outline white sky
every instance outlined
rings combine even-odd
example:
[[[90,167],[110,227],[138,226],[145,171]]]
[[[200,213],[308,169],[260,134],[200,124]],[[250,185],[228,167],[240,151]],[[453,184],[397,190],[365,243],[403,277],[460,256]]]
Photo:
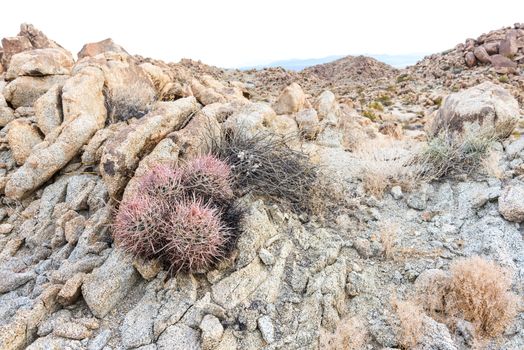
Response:
[[[316,0],[289,1],[283,0],[208,0],[167,0],[121,1],[101,0],[69,1],[47,0],[3,0],[0,21],[0,37],[17,35],[21,22],[31,23],[76,55],[84,43],[97,41],[110,37],[131,53],[175,62],[182,58],[199,59],[206,63],[224,67],[237,67],[293,58],[318,58],[333,55],[366,53],[381,54],[435,53],[451,48],[468,37],[476,37],[485,32],[524,21],[524,0],[431,0],[368,0],[350,1]]]

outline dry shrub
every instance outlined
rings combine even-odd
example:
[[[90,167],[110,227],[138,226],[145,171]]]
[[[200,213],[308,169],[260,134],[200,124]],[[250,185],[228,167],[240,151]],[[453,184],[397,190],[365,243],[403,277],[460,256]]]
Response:
[[[474,324],[478,335],[482,337],[491,337],[499,335],[511,324],[517,312],[518,298],[511,290],[511,279],[510,272],[495,263],[477,256],[457,261],[451,266],[451,277],[448,295],[445,298],[447,315],[462,317]]]
[[[218,135],[212,135],[208,138],[211,142],[210,148],[213,154],[229,164],[231,168],[233,183],[233,189],[236,195],[242,196],[248,193],[269,198],[285,205],[296,211],[310,211],[309,205],[313,189],[318,183],[318,167],[311,163],[307,154],[288,146],[291,142],[296,140],[296,136],[281,136],[263,131],[252,133],[242,128],[225,130]]]
[[[105,106],[107,110],[108,117],[107,119],[109,123],[114,123],[118,121],[125,121],[132,118],[141,118],[149,112],[156,97],[143,92],[145,91],[149,91],[150,87],[146,83],[139,81],[135,81],[127,86],[118,86],[111,89],[106,87],[103,91],[105,99]]]
[[[403,349],[410,349],[418,344],[423,334],[424,314],[422,307],[414,301],[406,301],[398,300],[395,296],[391,302],[395,312],[396,312],[398,319],[397,331],[399,343]]]
[[[361,319],[355,316],[341,320],[334,333],[332,333],[322,328],[321,331],[319,341],[319,348],[323,350],[360,350],[364,348],[369,336],[364,323]]]
[[[413,188],[417,180],[417,174],[420,173],[419,164],[411,161],[417,148],[417,144],[412,144],[395,140],[387,139],[377,139],[362,143],[359,149],[354,152],[358,169],[357,175],[362,182],[366,192],[379,198],[382,197],[387,189],[397,185],[401,186],[405,190],[409,190]]]
[[[493,144],[498,138],[491,132],[465,132],[461,135],[444,131],[428,140],[427,145],[413,158],[412,163],[417,165],[420,170],[419,177],[421,181],[432,181],[447,176],[460,174],[464,174],[468,175],[479,168],[489,153]]]
[[[398,252],[397,241],[397,232],[399,227],[397,223],[387,222],[380,224],[379,231],[380,242],[381,242],[383,249],[383,254],[386,259],[391,260],[395,260]]]

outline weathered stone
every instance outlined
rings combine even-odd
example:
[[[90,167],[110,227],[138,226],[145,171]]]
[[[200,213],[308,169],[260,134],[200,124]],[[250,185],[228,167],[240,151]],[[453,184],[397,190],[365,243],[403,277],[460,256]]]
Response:
[[[274,133],[287,136],[292,135],[296,135],[298,131],[298,127],[295,120],[289,116],[285,115],[278,115],[269,123],[269,127]]]
[[[87,143],[97,130],[103,127],[106,119],[106,113],[102,91],[104,80],[101,72],[93,68],[87,68],[68,80],[63,89],[64,122],[56,131],[36,148],[27,159],[23,166],[12,175],[6,185],[5,191],[6,195],[12,198],[21,198],[49,179],[54,174],[64,166],[76,155],[83,145]]]
[[[105,52],[114,52],[128,55],[124,48],[117,44],[113,42],[114,41],[110,38],[98,42],[85,44],[82,48],[77,55],[79,60],[85,57],[93,57]]]
[[[506,136],[510,133],[520,114],[517,102],[512,95],[503,88],[490,82],[486,82],[463,91],[450,95],[445,98],[441,107],[438,111],[431,127],[431,132],[434,136],[441,132],[449,132],[453,133],[458,132],[478,132],[479,129],[501,133],[501,136]]]
[[[170,132],[177,130],[189,120],[193,113],[198,110],[198,104],[193,96],[172,102],[159,102],[151,112],[136,123],[121,131],[111,140],[107,143],[101,160],[100,171],[109,192],[112,197],[118,197],[137,166],[141,155],[148,152],[153,149],[156,144]]]
[[[508,32],[504,40],[501,41],[499,47],[499,51],[498,53],[506,57],[511,58],[515,55],[516,55],[518,51],[517,38],[517,32],[512,30],[513,31]]]
[[[61,95],[63,86],[59,84],[54,86],[38,99],[34,102],[34,109],[37,125],[44,135],[46,135],[50,133],[60,126],[63,120],[62,103]]]
[[[315,138],[320,129],[319,120],[316,110],[312,108],[302,110],[296,114],[295,119],[298,124],[299,129],[302,135],[307,139],[311,140]]]
[[[68,76],[62,75],[53,75],[51,76],[36,77],[26,76],[19,77],[9,83],[4,89],[3,93],[5,98],[15,109],[19,107],[32,107],[35,101],[39,98],[55,85],[64,83]]]
[[[257,321],[258,327],[261,333],[264,340],[269,344],[273,343],[275,340],[275,336],[274,327],[272,321],[270,317],[266,315],[259,317]]]
[[[500,213],[506,220],[516,222],[520,222],[524,221],[524,184],[519,183],[509,185],[503,189],[501,194],[498,200],[499,208]]]
[[[488,54],[491,55],[493,55],[499,53],[499,43],[497,42],[489,42],[484,44],[483,45],[483,46]]]
[[[4,234],[3,235],[10,233],[14,227],[12,224],[6,223],[2,223],[4,224],[0,224],[0,234]]]
[[[31,43],[32,47],[36,49],[51,48],[62,48],[56,42],[50,39],[41,31],[36,28],[31,24],[25,23],[20,24],[20,31],[18,35],[22,37],[26,37]]]
[[[237,109],[224,123],[224,128],[239,132],[240,130],[248,135],[253,135],[262,130],[264,130],[265,126],[270,124],[272,120],[276,118],[275,112],[268,104],[261,102],[249,103]]]
[[[25,272],[17,273],[7,270],[0,270],[0,294],[6,293],[11,291],[17,288],[31,280],[37,276],[32,272]]]
[[[336,99],[335,95],[330,91],[324,91],[318,98],[314,106],[318,113],[319,120],[324,122],[325,124],[334,126],[338,123],[340,111]]]
[[[64,322],[66,323],[61,323],[56,326],[53,330],[53,335],[65,338],[77,340],[85,339],[90,337],[92,333],[88,328],[81,324],[74,322]]]
[[[215,349],[220,342],[224,333],[224,329],[218,318],[212,315],[207,315],[203,317],[202,321],[199,326],[202,331],[202,350],[211,350]]]
[[[33,47],[29,39],[23,36],[17,36],[15,37],[2,38],[2,42],[3,54],[1,60],[1,64],[6,68],[8,67],[12,56],[16,54],[27,50],[31,50]]]
[[[475,57],[482,63],[491,63],[490,57],[486,50],[483,46],[479,46],[475,48],[473,52]]]
[[[81,286],[83,282],[85,274],[81,273],[77,273],[64,284],[57,296],[57,300],[60,304],[65,306],[73,303],[77,300],[81,293]]]
[[[34,124],[32,124],[29,120],[21,118],[13,121],[9,125],[9,130],[7,134],[8,143],[17,164],[20,165],[24,164],[26,160],[29,156],[33,148],[43,140],[43,138],[41,134]]]
[[[11,80],[21,76],[35,76],[58,75],[69,75],[74,62],[70,53],[63,49],[57,48],[49,48],[47,49],[39,49],[21,52],[12,56],[6,75],[6,79]]]
[[[88,345],[87,350],[102,350],[106,345],[110,339],[111,335],[111,331],[107,329],[102,331],[97,335],[97,336],[91,339]]]
[[[274,111],[279,115],[288,114],[292,114],[297,112],[304,108],[306,104],[306,97],[301,87],[297,83],[293,83],[287,87],[283,90],[274,106]]]
[[[84,282],[82,286],[82,294],[87,304],[95,316],[99,317],[103,317],[123,299],[138,280],[138,275],[132,265],[131,259],[115,249],[114,249],[103,265],[96,269],[84,278]]]
[[[146,260],[138,258],[133,259],[133,265],[144,279],[149,281],[155,278],[162,269],[162,264],[158,259],[154,259]]]
[[[517,72],[517,63],[506,57],[502,55],[498,54],[497,54],[490,57],[492,65],[496,72],[502,74],[512,74]]]
[[[468,67],[472,67],[476,65],[477,61],[477,60],[473,52],[467,52],[465,56],[465,61]]]
[[[157,350],[200,350],[201,348],[199,339],[199,335],[197,331],[189,327],[182,324],[177,324],[167,328],[161,335],[158,339],[157,344]]]

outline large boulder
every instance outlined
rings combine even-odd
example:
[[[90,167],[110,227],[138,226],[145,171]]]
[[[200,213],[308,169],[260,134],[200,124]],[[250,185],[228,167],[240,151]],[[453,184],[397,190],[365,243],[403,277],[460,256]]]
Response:
[[[510,30],[506,35],[505,39],[500,42],[499,49],[499,53],[504,56],[510,58],[517,54],[518,50],[517,39],[517,31],[515,30]]]
[[[63,75],[51,75],[42,77],[22,76],[17,78],[9,83],[4,89],[3,94],[5,98],[15,109],[19,107],[32,107],[36,100],[48,91],[52,87],[57,84],[63,84],[69,76]]]
[[[19,118],[10,123],[7,135],[8,143],[13,155],[13,157],[18,165],[22,165],[30,154],[34,146],[40,143],[43,139],[41,134],[34,124],[33,124],[28,120],[24,118]]]
[[[499,207],[499,212],[506,220],[514,222],[520,222],[524,221],[524,185],[520,183],[516,184],[510,185],[503,189],[498,201]]]
[[[121,46],[115,43],[110,37],[106,39],[98,42],[85,44],[82,48],[77,55],[79,59],[86,57],[93,57],[105,52],[113,52],[120,53],[128,55],[125,49]]]
[[[21,36],[17,36],[15,37],[11,37],[3,38],[2,41],[3,54],[2,56],[1,63],[5,69],[7,68],[12,56],[18,53],[29,50],[33,48],[31,43],[28,38]]]
[[[497,54],[490,57],[491,63],[496,72],[500,74],[515,74],[517,71],[517,63],[513,61],[507,57],[500,54]]]
[[[450,95],[445,98],[441,107],[438,111],[430,127],[430,133],[434,135],[442,132],[459,133],[463,133],[466,129],[478,131],[481,129],[488,132],[492,131],[496,132],[497,136],[506,136],[511,132],[519,117],[519,108],[518,103],[512,95],[503,88],[490,82],[486,82],[465,90]]]
[[[50,39],[41,31],[36,28],[31,24],[23,23],[20,27],[20,31],[18,36],[24,37],[28,39],[34,49],[53,48],[61,48],[61,46],[54,41]]]
[[[287,114],[291,114],[295,113],[299,111],[305,107],[307,102],[306,97],[301,87],[296,83],[292,83],[283,90],[275,104],[273,108],[276,113],[280,115]]]
[[[62,106],[62,97],[61,97],[63,85],[57,84],[49,90],[34,103],[34,111],[38,127],[46,135],[50,133],[61,125],[63,119]]]
[[[12,56],[9,67],[6,73],[6,79],[11,80],[21,76],[35,76],[58,75],[69,75],[74,62],[70,53],[63,49],[59,48],[47,48],[21,52]]]
[[[473,52],[478,61],[482,63],[490,63],[490,57],[486,50],[483,46],[479,46],[475,48]]]
[[[104,103],[103,89],[104,81],[102,72],[95,68],[86,68],[69,79],[64,86],[62,95],[64,122],[52,133],[46,136],[46,140],[35,147],[22,167],[12,174],[6,184],[5,191],[7,197],[20,199],[45,182],[59,170],[67,164],[91,138],[96,131],[104,127],[107,115]]]

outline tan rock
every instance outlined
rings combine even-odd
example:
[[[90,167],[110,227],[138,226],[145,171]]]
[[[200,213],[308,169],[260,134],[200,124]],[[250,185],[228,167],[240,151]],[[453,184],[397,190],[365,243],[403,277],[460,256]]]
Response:
[[[50,89],[38,99],[34,102],[34,111],[38,127],[45,135],[49,134],[61,125],[63,119],[62,106],[62,100],[61,96],[63,85],[57,84]]]
[[[490,82],[486,82],[463,91],[449,95],[445,98],[432,123],[430,129],[430,133],[435,135],[441,132],[461,133],[466,132],[480,132],[480,130],[502,132],[507,133],[512,131],[507,129],[515,125],[520,115],[519,110],[518,103],[512,95],[503,88]]]
[[[53,76],[35,77],[25,76],[19,77],[9,83],[4,89],[3,94],[5,98],[15,109],[22,106],[25,107],[31,107],[37,99],[47,92],[52,87],[57,84],[62,84],[67,80],[68,76],[62,75],[51,75]]]
[[[465,56],[465,61],[468,67],[472,67],[476,65],[477,61],[477,60],[473,52],[467,52]]]
[[[81,287],[84,280],[85,273],[77,273],[64,284],[57,296],[57,300],[61,305],[65,306],[73,304],[77,300],[81,293]]]
[[[22,167],[15,172],[7,183],[5,190],[6,195],[12,198],[21,198],[45,182],[55,173],[68,163],[89,140],[95,132],[104,126],[106,118],[106,113],[102,91],[104,82],[102,72],[95,68],[86,68],[68,80],[64,86],[62,95],[64,116],[64,123],[51,134],[47,135],[46,140],[40,144],[38,148],[33,151]]]
[[[315,138],[320,129],[319,125],[319,121],[316,110],[312,108],[308,108],[310,109],[305,109],[297,113],[295,118],[301,133],[305,138],[311,140]]]
[[[162,269],[162,265],[158,259],[144,260],[136,257],[133,261],[133,265],[139,273],[145,280],[149,281],[155,278]]]
[[[298,128],[297,123],[294,118],[287,115],[278,115],[272,119],[268,126],[271,130],[277,134],[290,136],[298,134]]]
[[[165,73],[162,68],[159,67],[150,63],[144,63],[140,64],[140,68],[144,70],[154,84],[158,97],[166,86],[168,84],[172,81],[168,74]]]
[[[225,97],[219,93],[214,89],[212,87],[208,87],[202,84],[198,80],[194,79],[191,82],[191,89],[194,95],[200,103],[204,105],[204,106],[215,103],[225,103],[226,101]]]
[[[86,327],[78,323],[74,322],[66,322],[60,323],[53,329],[53,335],[64,338],[71,339],[80,340],[91,337],[92,332]]]
[[[43,138],[37,127],[28,120],[23,118],[15,120],[9,124],[9,130],[7,134],[8,143],[14,158],[17,164],[20,165],[24,164],[31,152],[33,148],[43,140]]]
[[[491,61],[492,64],[496,72],[502,74],[512,74],[517,73],[517,63],[506,57],[502,55],[498,54],[497,54],[490,57]]]
[[[498,201],[499,207],[499,211],[504,218],[509,221],[516,222],[520,222],[524,221],[524,203],[522,199],[524,198],[524,185],[519,183],[511,185],[504,188],[500,196]]]
[[[23,23],[20,27],[20,31],[18,35],[27,38],[31,43],[33,48],[37,49],[50,48],[62,48],[56,42],[50,39],[41,31],[36,28],[31,24]]]
[[[18,53],[12,56],[6,75],[6,79],[11,80],[21,76],[35,76],[58,75],[69,75],[74,63],[71,54],[65,50],[60,48],[49,48],[45,49],[39,49],[26,51]]]
[[[113,42],[114,41],[110,38],[98,42],[85,44],[77,55],[79,60],[85,57],[93,57],[105,52],[115,52],[124,54],[128,55],[124,48],[117,44]]]
[[[178,129],[190,119],[193,113],[197,112],[199,106],[195,98],[191,97],[171,102],[158,102],[150,113],[141,119],[136,123],[121,131],[112,139],[106,145],[101,159],[100,170],[109,192],[112,197],[120,196],[121,192],[136,168],[140,159],[140,155],[146,154],[155,147],[157,143],[169,133]]]
[[[475,48],[473,52],[476,58],[482,63],[489,63],[491,62],[490,57],[486,50],[483,46],[479,46]]]
[[[3,127],[16,118],[13,110],[9,107],[8,106],[6,101],[3,95],[0,92],[0,127]]]
[[[283,90],[274,106],[274,111],[278,114],[291,114],[295,113],[304,108],[306,104],[306,97],[301,87],[297,83],[293,83],[287,87]]]
[[[31,50],[33,47],[29,39],[23,36],[18,36],[14,37],[10,37],[4,38],[2,40],[3,56],[2,54],[1,64],[6,68],[8,67],[12,56],[16,54],[27,50]]]

